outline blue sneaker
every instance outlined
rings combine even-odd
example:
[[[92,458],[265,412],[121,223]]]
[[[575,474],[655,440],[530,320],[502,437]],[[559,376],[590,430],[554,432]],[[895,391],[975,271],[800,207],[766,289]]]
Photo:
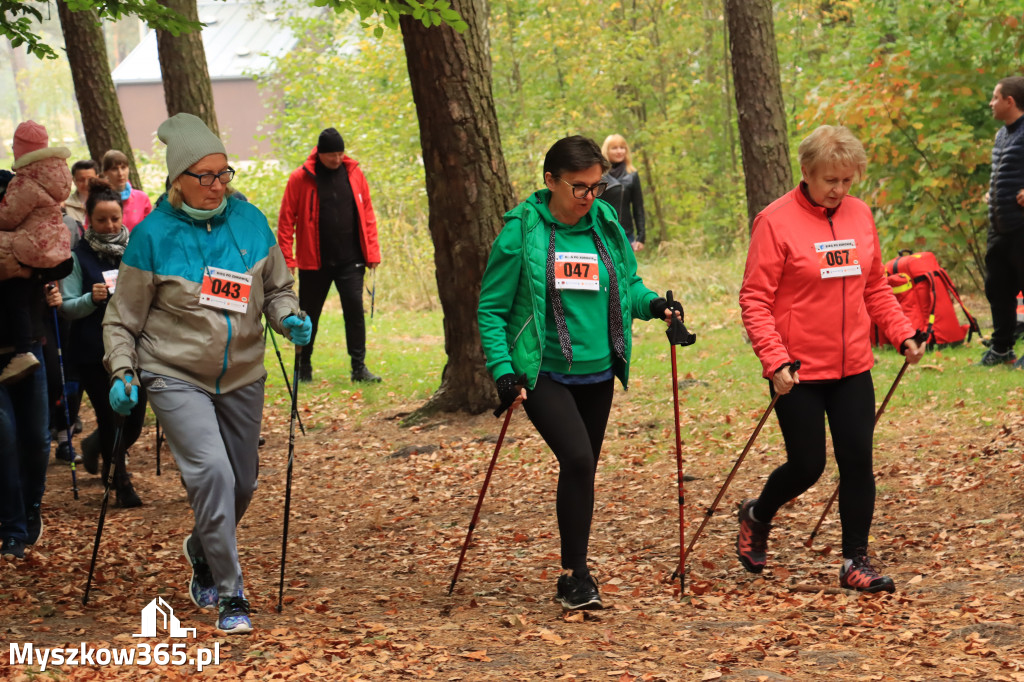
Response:
[[[23,559],[25,555],[25,543],[12,537],[3,538],[2,545],[0,549],[0,556],[6,560]]]
[[[192,574],[189,581],[189,595],[192,602],[201,609],[212,607],[218,605],[218,591],[209,566],[204,558],[192,549],[190,549],[192,537],[191,533],[183,542],[183,552],[192,569]]]
[[[249,617],[250,609],[250,603],[240,595],[233,597],[219,599],[219,612],[217,628],[228,634],[245,634],[251,632],[253,628]]]

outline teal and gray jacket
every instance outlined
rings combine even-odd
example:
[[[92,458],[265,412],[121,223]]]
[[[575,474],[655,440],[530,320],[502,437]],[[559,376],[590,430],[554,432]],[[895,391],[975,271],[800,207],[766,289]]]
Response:
[[[280,321],[299,310],[292,277],[265,216],[254,205],[230,196],[224,212],[208,221],[194,220],[165,200],[133,230],[119,269],[116,291],[103,320],[104,362],[109,372],[116,376],[140,369],[187,381],[213,393],[226,393],[265,377],[262,315],[274,330],[287,337]],[[246,313],[203,307],[199,302],[204,273],[209,266],[252,275],[252,284]]]
[[[488,369],[495,379],[509,373],[527,375],[527,389],[534,389],[541,368],[548,310],[546,276],[550,230],[555,222],[548,209],[550,190],[540,190],[505,215],[505,226],[494,243],[483,279],[478,310],[478,324]],[[622,306],[623,326],[625,338],[625,362],[615,360],[613,368],[624,387],[628,387],[629,362],[631,354],[631,324],[633,319],[651,319],[650,303],[659,295],[646,287],[636,271],[637,266],[633,250],[617,220],[615,208],[601,200],[595,200],[588,216],[614,263]]]

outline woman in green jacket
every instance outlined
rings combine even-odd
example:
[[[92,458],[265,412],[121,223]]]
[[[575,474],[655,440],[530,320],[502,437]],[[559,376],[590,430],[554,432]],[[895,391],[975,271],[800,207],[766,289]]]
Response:
[[[637,274],[634,253],[611,205],[597,200],[607,185],[601,179],[609,164],[594,141],[578,135],[558,140],[548,151],[544,163],[545,187],[505,215],[505,226],[494,243],[482,284],[478,316],[483,348],[503,406],[521,396],[527,414],[560,463],[556,506],[561,542],[562,575],[558,578],[557,597],[565,609],[601,609],[601,596],[586,562],[594,500],[595,473],[613,397],[615,375],[627,387],[631,345],[631,320],[672,317],[666,300],[647,288]]]

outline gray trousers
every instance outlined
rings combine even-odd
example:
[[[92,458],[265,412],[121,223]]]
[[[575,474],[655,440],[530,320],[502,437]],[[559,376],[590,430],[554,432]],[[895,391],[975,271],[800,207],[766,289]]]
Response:
[[[259,462],[258,448],[263,407],[265,378],[226,394],[214,394],[183,380],[141,371],[140,378],[147,391],[151,408],[161,425],[182,477],[194,515],[193,541],[198,541],[199,550],[209,565],[221,598],[238,595],[244,586],[237,549],[236,529],[256,490]]]

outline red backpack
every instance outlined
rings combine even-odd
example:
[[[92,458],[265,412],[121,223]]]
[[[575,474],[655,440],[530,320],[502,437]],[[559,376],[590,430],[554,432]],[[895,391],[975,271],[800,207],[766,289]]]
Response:
[[[884,264],[889,283],[904,312],[916,329],[926,333],[928,348],[958,345],[966,338],[969,342],[973,333],[981,333],[976,320],[966,308],[948,274],[939,264],[934,254],[930,252],[920,252],[900,251],[898,257]],[[877,346],[892,344],[883,331],[872,324],[872,344]],[[967,319],[967,323],[961,325],[953,304],[954,297]]]

